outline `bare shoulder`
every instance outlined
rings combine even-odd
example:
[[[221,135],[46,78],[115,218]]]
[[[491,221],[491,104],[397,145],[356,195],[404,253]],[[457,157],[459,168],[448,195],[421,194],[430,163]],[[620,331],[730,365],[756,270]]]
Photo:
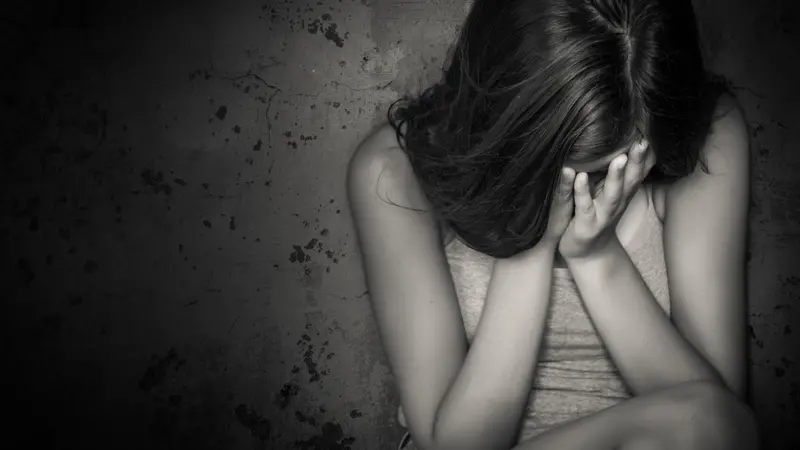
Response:
[[[724,93],[718,99],[715,112],[716,122],[723,119],[728,120],[744,120],[744,111],[741,105],[738,101],[736,97],[728,93]]]
[[[369,173],[382,170],[386,166],[390,164],[392,159],[398,159],[393,155],[394,151],[392,143],[388,136],[391,129],[388,124],[379,127],[374,130],[363,139],[357,146],[355,151],[350,159],[348,169],[348,175],[363,177],[365,172]]]
[[[711,175],[727,174],[739,178],[747,173],[749,168],[750,152],[750,145],[749,132],[744,111],[736,98],[729,94],[723,94],[718,100],[715,110],[712,123],[705,142],[700,151],[700,157],[706,164]],[[684,184],[688,187],[699,182],[708,176],[698,164],[693,173],[676,185]],[[684,188],[676,186],[676,190],[684,190]]]
[[[709,158],[714,158],[718,160],[725,154],[729,154],[735,158],[741,158],[743,153],[749,153],[749,132],[744,110],[736,98],[729,94],[725,94],[720,97],[717,105],[708,141],[703,149],[704,155]]]
[[[428,211],[430,206],[417,180],[406,153],[399,145],[395,131],[388,123],[378,127],[359,144],[349,163],[348,172],[348,189],[352,194],[365,195],[375,194],[382,199],[403,207]]]
[[[713,119],[704,144],[700,151],[700,159],[705,162],[709,173],[703,172],[701,164],[697,164],[693,172],[681,179],[665,187],[664,192],[667,208],[675,199],[689,196],[701,185],[706,185],[710,175],[728,174],[730,179],[743,186],[748,183],[748,176],[750,156],[750,144],[748,127],[744,111],[737,99],[729,94],[723,94],[718,101],[713,115]]]
[[[720,96],[717,103],[707,138],[700,152],[700,156],[707,164],[709,170],[713,173],[730,170],[735,165],[741,165],[744,159],[749,159],[749,133],[744,111],[737,99],[731,95],[726,93]],[[687,177],[691,179],[696,174],[702,178],[700,164],[695,169],[694,173]]]

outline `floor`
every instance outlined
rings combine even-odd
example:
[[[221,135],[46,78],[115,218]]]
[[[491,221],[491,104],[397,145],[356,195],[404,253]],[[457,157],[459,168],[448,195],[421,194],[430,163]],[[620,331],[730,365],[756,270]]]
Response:
[[[394,449],[402,433],[394,415],[397,397],[372,316],[344,188],[345,166],[357,143],[384,119],[389,102],[433,80],[469,6],[464,0],[412,1],[385,0],[112,2],[103,0],[15,2],[0,17],[4,61],[0,102],[4,148],[2,168],[4,217],[0,223],[6,272],[12,274],[3,303],[15,432],[29,441],[55,448]],[[749,281],[750,395],[770,450],[800,448],[800,366],[794,349],[800,348],[800,235],[800,112],[800,3],[790,1],[694,0],[711,68],[733,79],[752,130],[753,172]]]

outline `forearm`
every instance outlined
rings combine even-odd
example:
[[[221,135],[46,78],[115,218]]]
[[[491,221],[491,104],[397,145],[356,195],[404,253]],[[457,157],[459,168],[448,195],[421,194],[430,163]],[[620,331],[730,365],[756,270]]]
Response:
[[[529,253],[524,260],[497,260],[487,292],[486,301],[473,341],[461,370],[439,407],[434,430],[434,439],[437,449],[481,450],[508,449],[515,444],[520,421],[529,397],[539,350],[545,326],[551,286],[554,250],[543,249]]]
[[[615,240],[608,248],[590,257],[567,261],[588,313],[623,378],[634,394],[639,395],[693,380],[711,380],[722,383],[720,376],[714,368],[679,332],[659,305],[637,269],[619,242]]]

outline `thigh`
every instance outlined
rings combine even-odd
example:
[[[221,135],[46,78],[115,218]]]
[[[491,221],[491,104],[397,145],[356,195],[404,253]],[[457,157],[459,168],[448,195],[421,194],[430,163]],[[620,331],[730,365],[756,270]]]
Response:
[[[756,448],[756,427],[748,408],[725,390],[708,383],[691,382],[650,394],[634,397],[612,407],[551,429],[517,445],[511,450],[612,450],[632,448],[672,449],[706,448],[710,450],[716,448],[750,450]],[[722,438],[726,442],[717,444]]]

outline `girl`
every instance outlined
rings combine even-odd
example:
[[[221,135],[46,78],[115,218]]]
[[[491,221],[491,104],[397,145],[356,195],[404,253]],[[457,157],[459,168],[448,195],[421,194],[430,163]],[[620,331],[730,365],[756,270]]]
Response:
[[[348,166],[347,189],[371,300],[384,348],[400,394],[399,422],[408,430],[399,447],[423,450],[755,449],[758,442],[757,424],[745,401],[745,261],[749,190],[749,142],[743,115],[726,84],[704,70],[690,0],[477,0],[468,16],[442,81],[396,110],[389,107],[389,121],[360,144]]]

